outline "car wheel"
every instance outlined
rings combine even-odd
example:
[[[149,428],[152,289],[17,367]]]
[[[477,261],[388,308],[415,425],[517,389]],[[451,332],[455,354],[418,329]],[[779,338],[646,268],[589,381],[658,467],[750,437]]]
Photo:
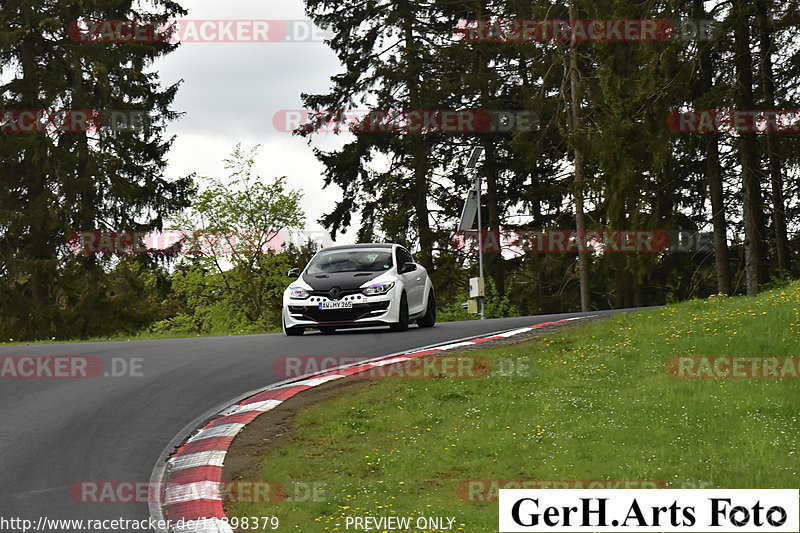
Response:
[[[407,293],[403,292],[400,299],[399,320],[397,323],[391,324],[390,327],[392,331],[405,331],[408,329],[409,321],[409,313],[407,299],[406,294]]]
[[[424,316],[417,320],[418,326],[422,328],[431,327],[435,326],[436,320],[436,306],[434,294],[432,290],[431,290],[428,297],[426,308],[426,312]]]
[[[302,336],[304,332],[304,328],[300,327],[286,327],[285,320],[283,323],[283,327],[284,333],[288,336]]]

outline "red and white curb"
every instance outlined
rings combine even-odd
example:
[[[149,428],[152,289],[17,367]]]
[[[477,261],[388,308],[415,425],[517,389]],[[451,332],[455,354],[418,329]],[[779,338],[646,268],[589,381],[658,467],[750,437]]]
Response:
[[[168,458],[163,486],[167,487],[161,498],[163,515],[172,525],[172,533],[232,533],[233,529],[228,525],[223,507],[221,492],[222,470],[226,454],[235,436],[248,424],[263,413],[270,410],[299,393],[324,383],[378,367],[452,349],[512,336],[550,325],[590,318],[597,315],[564,319],[542,323],[489,336],[375,359],[368,362],[349,365],[333,370],[325,370],[292,383],[267,388],[223,410],[214,418],[199,429]]]

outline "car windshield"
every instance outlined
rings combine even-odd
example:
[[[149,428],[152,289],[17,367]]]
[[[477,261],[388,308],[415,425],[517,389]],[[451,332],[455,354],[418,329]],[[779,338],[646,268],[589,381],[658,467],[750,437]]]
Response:
[[[344,250],[319,253],[308,266],[307,273],[313,275],[346,272],[378,272],[387,270],[393,266],[391,251],[379,250]]]

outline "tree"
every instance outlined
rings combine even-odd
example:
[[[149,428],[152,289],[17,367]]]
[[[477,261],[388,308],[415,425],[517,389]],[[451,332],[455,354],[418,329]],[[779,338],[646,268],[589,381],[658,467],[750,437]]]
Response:
[[[786,276],[789,271],[789,252],[783,183],[783,165],[775,132],[767,131],[765,135],[765,148],[771,193],[772,207],[772,218],[775,241],[775,247],[778,276]],[[756,5],[756,15],[758,27],[758,36],[760,58],[759,65],[759,76],[764,107],[769,110],[775,109],[776,97],[776,89],[773,68],[774,40],[773,36],[775,29],[769,10],[769,3],[765,0],[757,0]]]
[[[581,115],[581,100],[579,75],[577,60],[577,41],[571,40],[569,50],[569,55],[570,133],[573,139],[574,191],[576,229],[578,233],[580,244],[578,254],[581,310],[585,312],[590,310],[591,301],[588,253],[584,249],[584,237],[586,228],[584,206],[584,175],[585,171],[582,148],[579,144],[578,138],[582,130]],[[570,20],[577,20],[578,18],[574,0],[570,0],[569,6]]]
[[[160,229],[164,217],[186,205],[191,180],[164,178],[165,156],[173,140],[163,138],[164,127],[178,115],[169,108],[179,86],[160,87],[158,72],[144,72],[154,60],[173,51],[177,45],[166,42],[78,42],[67,35],[69,25],[84,16],[99,19],[164,20],[186,12],[172,0],[158,0],[148,3],[150,10],[140,10],[132,1],[87,3],[58,0],[36,5],[24,0],[10,0],[0,5],[0,58],[4,82],[0,87],[0,108],[6,110],[53,111],[60,110],[91,110],[100,114],[115,110],[144,113],[150,117],[142,127],[125,130],[102,128],[45,129],[24,133],[4,132],[0,150],[0,177],[4,193],[0,195],[0,269],[3,273],[3,308],[14,314],[19,336],[42,338],[56,334],[71,311],[62,304],[88,294],[98,286],[114,258],[90,255],[66,258],[66,236],[75,231],[102,228],[133,230]]]
[[[285,177],[278,178],[269,183],[264,183],[252,172],[259,146],[245,152],[238,144],[229,158],[225,159],[225,167],[230,173],[227,180],[204,178],[205,185],[196,195],[191,206],[173,218],[174,225],[179,229],[194,228],[187,236],[181,247],[194,254],[191,268],[183,273],[181,293],[194,299],[194,306],[225,302],[227,307],[243,314],[249,322],[266,327],[277,322],[280,307],[278,303],[285,287],[285,272],[288,268],[288,259],[277,244],[280,230],[302,228],[305,218],[300,207],[301,192],[286,190]]]
[[[345,72],[331,78],[332,86],[328,94],[302,94],[304,104],[319,115],[335,121],[338,114],[367,106],[378,113],[367,116],[352,129],[345,127],[356,138],[341,149],[326,153],[317,150],[317,156],[325,166],[325,185],[338,184],[343,190],[343,198],[321,221],[333,234],[349,225],[353,213],[360,212],[362,223],[358,235],[361,240],[385,238],[408,245],[419,243],[419,261],[429,270],[433,269],[434,240],[428,202],[433,165],[429,155],[437,140],[436,134],[411,131],[403,126],[393,131],[383,130],[378,114],[448,108],[444,79],[437,74],[444,69],[436,53],[452,34],[456,21],[441,2],[420,3],[410,0],[395,2],[384,0],[308,0],[306,11],[316,25],[333,29],[337,36],[328,43],[344,65]],[[299,132],[309,136],[316,130],[310,127]]]
[[[744,232],[745,270],[748,296],[757,293],[760,285],[766,280],[764,240],[765,234],[763,219],[763,198],[761,188],[761,179],[762,173],[756,133],[752,131],[747,131],[740,134],[738,147],[742,186]],[[734,62],[736,74],[735,102],[739,110],[750,110],[754,108],[753,87],[753,69],[750,36],[750,18],[752,5],[742,0],[734,0],[731,14],[734,36]]]
[[[731,294],[732,288],[727,237],[727,227],[723,181],[719,150],[720,136],[719,132],[708,132],[705,136],[702,148],[705,159],[705,171],[706,182],[711,202],[711,218],[714,236],[714,245],[715,267],[718,294]],[[694,94],[692,99],[696,109],[714,109],[721,102],[714,96],[719,92],[712,89],[721,83],[722,74],[717,74],[717,79],[715,84],[716,65],[714,59],[714,43],[708,39],[698,44],[698,52],[699,71]],[[693,0],[692,14],[696,20],[707,20],[707,15],[702,0]]]

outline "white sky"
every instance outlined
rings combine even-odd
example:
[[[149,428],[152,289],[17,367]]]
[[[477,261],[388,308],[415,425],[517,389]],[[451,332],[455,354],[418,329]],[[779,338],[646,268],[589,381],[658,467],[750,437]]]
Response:
[[[341,189],[333,185],[323,191],[323,166],[316,160],[306,139],[276,130],[271,120],[277,111],[302,109],[300,92],[325,93],[329,88],[329,78],[343,70],[334,53],[323,42],[258,42],[250,43],[184,42],[177,50],[154,64],[164,85],[184,80],[172,107],[187,114],[170,126],[167,133],[178,135],[168,157],[167,176],[182,176],[195,172],[200,176],[226,177],[223,161],[240,141],[245,149],[261,143],[261,150],[254,169],[265,180],[285,175],[290,188],[302,190],[304,194],[302,205],[307,215],[307,230],[322,230],[316,222],[341,196]],[[305,20],[303,0],[287,0],[258,2],[251,0],[190,0],[181,3],[189,12],[185,19],[260,20]],[[327,149],[341,145],[344,139],[321,133],[312,140],[312,146]],[[339,236],[337,242],[352,242],[351,238]]]

